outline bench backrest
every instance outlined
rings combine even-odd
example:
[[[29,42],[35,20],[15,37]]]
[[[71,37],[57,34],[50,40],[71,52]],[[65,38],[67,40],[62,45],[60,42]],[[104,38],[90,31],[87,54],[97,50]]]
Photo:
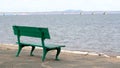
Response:
[[[50,37],[49,33],[48,28],[42,28],[36,27],[22,26],[13,26],[14,34],[18,36],[26,36],[39,38],[50,39]]]

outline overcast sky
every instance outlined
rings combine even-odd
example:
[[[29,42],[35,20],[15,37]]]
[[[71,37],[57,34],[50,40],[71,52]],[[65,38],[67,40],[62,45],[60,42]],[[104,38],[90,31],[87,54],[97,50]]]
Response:
[[[120,0],[0,0],[0,12],[37,12],[52,11],[58,11],[69,10],[73,9],[71,10],[76,10],[91,11],[120,11]]]

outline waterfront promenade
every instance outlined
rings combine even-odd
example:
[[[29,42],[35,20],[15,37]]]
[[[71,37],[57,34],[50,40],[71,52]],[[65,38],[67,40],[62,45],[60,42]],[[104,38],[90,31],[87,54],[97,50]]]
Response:
[[[111,57],[100,56],[94,55],[77,54],[76,53],[74,54],[75,53],[66,52],[62,51],[60,55],[60,61],[56,61],[54,60],[54,56],[56,52],[52,51],[51,52],[47,54],[45,62],[42,62],[41,60],[42,50],[38,48],[39,49],[36,49],[34,53],[36,55],[34,56],[29,56],[30,49],[26,47],[26,48],[23,49],[19,57],[15,57],[16,52],[17,50],[17,46],[13,45],[8,45],[0,44],[0,68],[120,68],[120,60],[119,58]]]

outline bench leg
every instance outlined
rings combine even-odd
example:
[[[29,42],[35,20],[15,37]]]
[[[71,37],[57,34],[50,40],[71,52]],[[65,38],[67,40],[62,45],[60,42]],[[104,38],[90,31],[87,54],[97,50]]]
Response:
[[[19,45],[18,52],[17,51],[16,57],[18,57],[21,51],[21,49],[24,47],[21,45]]]
[[[57,50],[56,59],[54,60],[59,60],[59,58],[58,57],[61,51],[61,47],[57,48]]]
[[[43,60],[44,62],[47,52],[49,51],[47,49],[43,50],[42,62]]]
[[[31,53],[30,51],[30,56],[34,56],[33,52],[35,48],[35,46],[32,46]]]

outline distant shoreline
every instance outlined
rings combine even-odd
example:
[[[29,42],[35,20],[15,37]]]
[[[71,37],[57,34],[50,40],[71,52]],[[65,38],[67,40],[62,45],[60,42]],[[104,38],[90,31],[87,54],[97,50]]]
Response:
[[[53,11],[49,12],[0,12],[0,15],[35,15],[48,14],[81,14],[79,15],[89,14],[93,15],[98,14],[106,15],[107,14],[120,14],[120,11]]]

